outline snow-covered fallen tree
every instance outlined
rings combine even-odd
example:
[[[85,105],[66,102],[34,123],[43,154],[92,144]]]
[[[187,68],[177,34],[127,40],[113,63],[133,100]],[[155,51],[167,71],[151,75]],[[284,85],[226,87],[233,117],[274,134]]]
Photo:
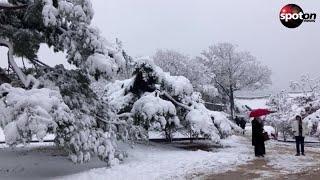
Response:
[[[235,124],[228,120],[227,115],[221,112],[216,112],[206,109],[201,99],[201,95],[193,90],[193,88],[189,80],[182,76],[172,76],[154,64],[152,60],[146,58],[137,60],[136,65],[136,69],[132,78],[108,84],[103,98],[114,112],[121,118],[125,120],[133,119],[135,125],[143,126],[147,130],[159,130],[164,132],[168,140],[171,140],[173,131],[185,131],[196,136],[201,135],[215,141],[219,141],[220,138],[225,137],[232,134],[235,130],[239,130]]]

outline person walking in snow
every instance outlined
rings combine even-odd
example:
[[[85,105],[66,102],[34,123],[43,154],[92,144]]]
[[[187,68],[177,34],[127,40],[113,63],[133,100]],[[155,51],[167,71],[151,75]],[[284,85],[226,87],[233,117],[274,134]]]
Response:
[[[255,117],[252,121],[252,144],[254,147],[255,156],[258,157],[264,157],[265,153],[264,135],[263,134],[264,130],[263,129],[263,122],[261,118],[259,117]]]
[[[303,121],[301,116],[299,115],[298,114],[295,118],[295,119],[292,124],[292,129],[295,137],[296,145],[296,156],[300,156],[300,146],[301,148],[301,153],[303,156],[305,155],[304,150],[304,140],[306,133],[307,135],[308,130],[306,125]]]
[[[240,120],[240,126],[243,130],[243,134],[245,134],[245,130],[246,124],[247,123],[244,117],[241,117]]]

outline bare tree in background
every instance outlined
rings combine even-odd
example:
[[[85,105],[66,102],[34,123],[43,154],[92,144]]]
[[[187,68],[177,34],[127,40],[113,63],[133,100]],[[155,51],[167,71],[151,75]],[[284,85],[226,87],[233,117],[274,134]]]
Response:
[[[221,92],[228,96],[229,101],[230,105],[231,116],[234,117],[234,92],[237,91],[247,89],[258,89],[263,87],[268,84],[271,84],[271,72],[269,68],[261,64],[257,61],[255,57],[248,52],[240,52],[236,50],[236,46],[232,44],[228,43],[221,43],[216,45],[208,47],[210,48],[202,52],[202,56],[197,58],[201,62],[206,65],[207,69],[209,70],[209,74],[211,73],[215,75],[214,82]]]
[[[301,75],[300,80],[296,81],[291,81],[290,84],[291,89],[294,91],[302,92],[305,96],[312,95],[314,95],[320,91],[320,77],[312,78],[307,74],[303,74],[305,75]]]
[[[188,71],[188,61],[190,61],[190,58],[187,56],[181,53],[174,50],[157,50],[157,51],[153,57],[155,63],[159,66],[166,72],[170,72],[170,74],[175,75],[182,75],[186,74],[186,71]]]

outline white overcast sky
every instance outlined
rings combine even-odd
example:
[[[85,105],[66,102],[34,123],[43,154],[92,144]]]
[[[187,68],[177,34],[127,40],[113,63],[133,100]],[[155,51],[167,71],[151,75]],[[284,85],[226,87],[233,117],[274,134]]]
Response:
[[[320,1],[314,0],[295,1],[281,0],[243,0],[239,1],[229,0],[92,0],[95,11],[95,15],[93,25],[99,28],[104,36],[111,41],[118,37],[123,43],[125,48],[131,56],[151,56],[158,48],[174,49],[192,56],[198,56],[202,50],[207,48],[211,44],[222,42],[230,42],[238,45],[239,49],[249,51],[260,61],[264,64],[268,65],[272,71],[273,89],[279,90],[288,87],[289,81],[299,79],[300,75],[307,73],[314,77],[320,76],[320,30]],[[289,29],[284,27],[279,20],[279,12],[282,7],[289,3],[294,3],[298,5],[306,12],[313,12],[317,13],[318,18],[316,23],[304,23],[299,27],[295,29]],[[64,62],[63,54],[53,55],[43,47],[40,53],[40,59],[52,64]]]
[[[278,89],[287,88],[290,80],[294,80],[299,78],[301,74],[308,73],[312,76],[320,76],[320,1],[314,0],[295,1],[275,0],[243,0],[239,1],[229,0],[96,0],[92,2],[96,11],[94,20],[94,24],[100,28],[104,36],[108,38],[113,38],[117,37],[122,40],[128,52],[133,56],[146,55],[151,55],[159,48],[166,48],[178,50],[191,56],[198,56],[202,50],[207,48],[211,44],[222,42],[230,42],[238,45],[241,50],[249,51],[273,71],[273,88]],[[281,8],[288,3],[294,3],[298,5],[306,12],[317,12],[318,18],[317,23],[304,23],[296,29],[289,29],[284,27],[279,20],[279,13]]]

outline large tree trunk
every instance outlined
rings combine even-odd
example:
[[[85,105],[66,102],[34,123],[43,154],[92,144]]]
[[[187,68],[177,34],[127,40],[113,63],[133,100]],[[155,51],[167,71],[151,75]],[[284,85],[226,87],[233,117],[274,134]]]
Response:
[[[229,88],[230,92],[229,100],[230,102],[230,110],[232,121],[234,118],[234,108],[235,110],[234,103],[234,93],[232,85],[231,84]]]
[[[39,83],[34,77],[30,75],[26,76],[18,66],[15,61],[14,59],[13,52],[13,47],[12,43],[6,40],[2,39],[0,39],[0,46],[4,46],[8,48],[8,61],[11,66],[13,70],[17,75],[19,79],[23,84],[26,87],[24,88],[28,88],[31,84],[31,82],[33,83],[33,87],[38,87]]]

